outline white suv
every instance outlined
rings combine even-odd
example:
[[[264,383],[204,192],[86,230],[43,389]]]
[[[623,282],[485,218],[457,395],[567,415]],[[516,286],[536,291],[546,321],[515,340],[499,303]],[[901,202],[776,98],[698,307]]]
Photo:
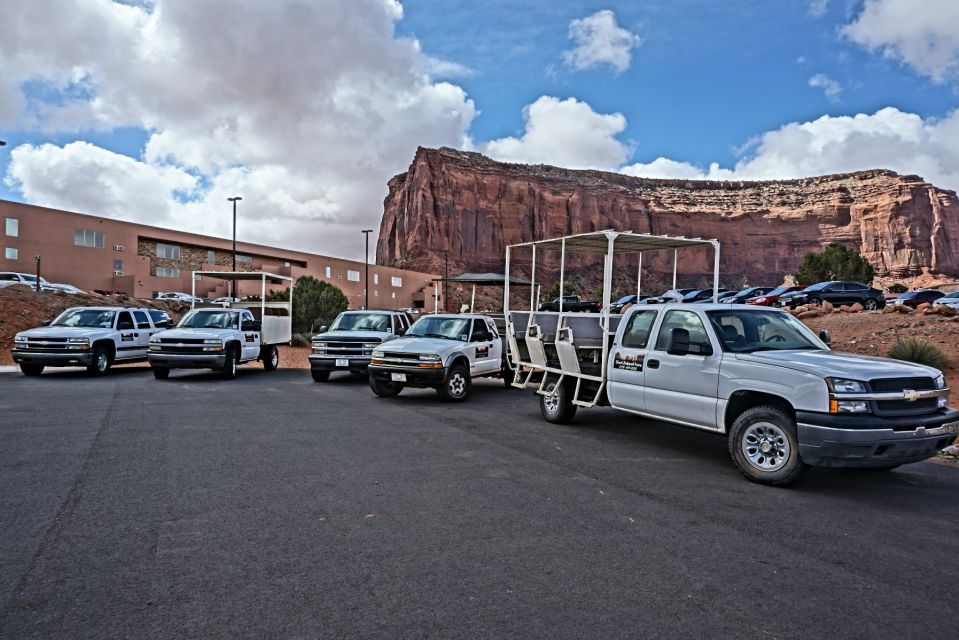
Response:
[[[4,288],[11,285],[22,284],[31,287],[35,287],[37,279],[36,275],[16,272],[0,272],[0,288]],[[40,280],[41,288],[49,290],[51,287],[50,283],[41,277]]]

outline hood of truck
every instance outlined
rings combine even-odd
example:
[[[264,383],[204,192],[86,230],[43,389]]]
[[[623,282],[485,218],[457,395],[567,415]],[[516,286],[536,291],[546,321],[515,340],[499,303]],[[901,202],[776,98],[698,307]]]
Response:
[[[349,331],[335,330],[319,334],[313,336],[312,340],[346,341],[369,342],[382,342],[394,336],[391,332],[368,331]]]
[[[107,328],[73,327],[56,326],[51,327],[44,327],[32,329],[18,333],[17,335],[24,336],[31,339],[64,338],[86,337],[93,339],[108,336],[113,333],[113,329]]]
[[[225,339],[233,337],[241,332],[230,329],[212,329],[208,328],[198,329],[183,328],[166,330],[153,335],[163,339]]]
[[[392,339],[384,349],[392,353],[419,354],[437,354],[443,357],[444,361],[448,355],[461,350],[468,346],[467,342],[456,340],[418,337]]]
[[[939,371],[931,367],[890,359],[829,350],[808,351],[804,350],[784,350],[782,351],[762,351],[749,354],[735,354],[737,359],[793,369],[824,377],[843,378],[864,381],[879,378],[919,377],[934,377],[941,375]]]

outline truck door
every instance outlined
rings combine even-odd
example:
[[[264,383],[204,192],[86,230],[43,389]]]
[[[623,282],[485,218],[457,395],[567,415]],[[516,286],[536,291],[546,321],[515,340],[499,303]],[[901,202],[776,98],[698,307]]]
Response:
[[[242,360],[251,360],[256,359],[259,355],[261,339],[261,331],[242,331]],[[242,330],[244,324],[255,321],[254,317],[251,312],[245,310],[240,314],[240,326],[235,328]]]
[[[499,335],[495,322],[491,318],[486,321],[487,329],[491,338],[490,363],[491,371],[498,371],[501,369],[504,355],[504,341]]]
[[[140,334],[129,311],[124,310],[117,315],[116,330],[118,334],[115,358],[117,361],[141,357],[145,357],[145,348],[139,345]]]
[[[669,310],[665,314],[659,328],[653,348],[646,352],[644,368],[645,411],[650,414],[680,421],[715,430],[715,422],[721,351],[718,345],[712,343],[701,319],[695,311]],[[711,356],[692,353],[685,355],[671,355],[666,351],[671,331],[678,328],[688,331],[690,347],[712,349]]]
[[[633,411],[645,411],[644,392],[644,360],[650,334],[658,312],[650,309],[634,311],[625,322],[621,339],[613,345],[608,363],[608,377],[607,393],[612,407]]]
[[[485,322],[480,319],[473,319],[470,337],[470,344],[469,348],[471,359],[471,375],[477,375],[490,372],[494,370],[491,366],[491,355],[493,351],[493,340],[490,339],[489,332]],[[499,361],[496,360],[495,370],[499,370]]]
[[[149,339],[152,334],[160,330],[154,328],[146,312],[137,310],[132,312],[137,330],[136,342],[138,349],[136,353],[136,357],[145,358],[149,345]]]

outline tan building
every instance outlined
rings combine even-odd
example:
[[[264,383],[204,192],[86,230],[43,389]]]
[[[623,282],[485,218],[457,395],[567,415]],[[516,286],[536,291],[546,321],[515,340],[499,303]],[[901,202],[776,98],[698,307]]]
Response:
[[[36,256],[40,256],[40,275],[50,282],[71,284],[87,291],[120,292],[137,297],[152,297],[161,292],[191,292],[192,270],[230,270],[232,265],[232,240],[176,231],[117,220],[0,200],[0,271],[36,273]],[[362,308],[364,304],[364,263],[343,259],[241,242],[237,242],[237,270],[247,271],[262,270],[295,278],[308,275],[339,287],[349,299],[350,308]],[[411,307],[434,309],[434,295],[442,296],[442,288],[431,282],[435,275],[369,264],[370,307],[391,309]],[[227,295],[227,285],[213,278],[197,281],[197,295],[211,298]],[[240,295],[259,294],[259,284],[241,283]],[[358,231],[357,243],[364,240]]]

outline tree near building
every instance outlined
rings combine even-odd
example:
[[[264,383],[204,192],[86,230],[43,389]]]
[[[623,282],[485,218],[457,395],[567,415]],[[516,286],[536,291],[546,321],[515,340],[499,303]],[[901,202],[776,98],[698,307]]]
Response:
[[[338,287],[310,276],[302,276],[296,280],[293,289],[293,332],[313,332],[321,326],[331,324],[337,315],[348,308],[348,299]],[[289,298],[289,288],[281,291],[275,290],[268,293],[266,298],[268,302],[273,301],[286,302]]]
[[[807,252],[794,276],[799,285],[809,285],[819,282],[834,280],[843,280],[860,282],[868,284],[873,280],[874,270],[870,263],[860,255],[857,251],[839,243],[831,243],[822,252]]]

